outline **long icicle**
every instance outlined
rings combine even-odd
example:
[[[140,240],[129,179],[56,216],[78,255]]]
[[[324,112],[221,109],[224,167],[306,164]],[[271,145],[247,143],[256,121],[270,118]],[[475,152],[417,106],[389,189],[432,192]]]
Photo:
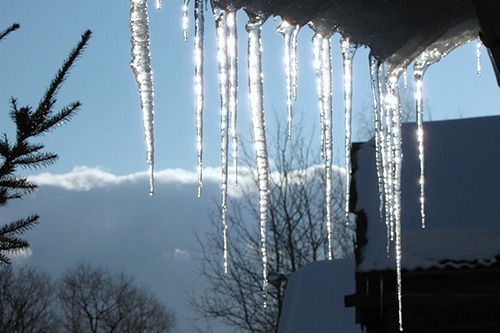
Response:
[[[231,123],[231,130],[230,128],[232,143],[232,151],[234,174],[234,183],[236,187],[238,184],[238,144],[237,121],[237,110],[238,106],[237,102],[238,84],[238,41],[237,34],[236,11],[229,11],[227,14],[227,25],[228,29],[227,34],[227,43],[229,67],[229,108]]]
[[[381,142],[382,162],[382,173],[384,189],[384,204],[386,231],[386,249],[387,257],[389,257],[390,251],[390,245],[392,238],[392,197],[392,186],[393,182],[392,171],[392,114],[390,108],[386,108],[386,86],[385,75],[386,71],[384,62],[380,61],[378,64],[378,78],[380,102],[380,110],[383,142]]]
[[[183,9],[183,18],[182,22],[183,30],[183,37],[185,42],[187,42],[188,36],[188,25],[189,21],[188,16],[189,4],[189,0],[184,0]]]
[[[422,52],[414,61],[414,69],[413,69],[415,78],[417,107],[417,137],[419,148],[420,170],[420,187],[421,191],[420,198],[422,223],[422,227],[425,227],[425,189],[424,166],[424,144],[423,115],[423,97],[422,93],[423,79],[425,72],[429,66],[439,61],[457,47],[462,44],[456,42],[456,37],[452,37],[442,48],[429,48]]]
[[[375,141],[376,168],[377,174],[377,181],[379,193],[379,215],[380,221],[383,221],[384,213],[384,189],[383,166],[382,156],[385,145],[384,146],[385,140],[382,123],[382,116],[381,111],[382,109],[380,99],[380,85],[378,72],[379,66],[379,62],[377,58],[370,53],[369,59],[370,63],[370,72],[372,95],[373,99],[374,117]]]
[[[246,30],[248,33],[248,68],[249,90],[249,98],[251,111],[253,139],[256,153],[256,160],[258,176],[259,198],[260,231],[261,253],[263,269],[263,301],[264,307],[267,307],[267,289],[268,285],[267,276],[267,225],[268,206],[269,202],[268,171],[268,158],[266,138],[263,99],[263,86],[262,63],[261,61],[262,53],[261,30],[264,19],[257,17],[252,17],[246,25]]]
[[[343,59],[343,70],[344,92],[345,116],[345,167],[346,173],[345,196],[345,212],[346,224],[350,223],[349,221],[351,176],[352,169],[351,164],[351,154],[352,110],[352,63],[356,50],[356,45],[350,42],[350,37],[344,37],[340,39],[341,52]]]
[[[198,197],[201,197],[202,187],[202,174],[203,172],[202,167],[203,145],[203,120],[204,98],[204,85],[203,81],[204,65],[204,56],[203,52],[204,46],[204,0],[195,0],[195,25],[194,48],[195,81],[195,104],[196,112],[197,162],[198,184]]]
[[[220,109],[221,123],[221,194],[221,215],[223,231],[223,237],[224,247],[223,251],[224,257],[224,272],[228,273],[228,253],[227,224],[227,189],[228,167],[228,138],[229,102],[229,79],[228,81],[229,68],[227,46],[227,12],[223,10],[221,12],[214,8],[214,15],[216,24],[217,46],[217,55],[219,71],[220,95],[221,105]]]
[[[146,146],[147,162],[149,166],[150,188],[150,195],[154,195],[154,106],[153,73],[151,67],[151,60],[149,48],[149,32],[147,8],[147,0],[130,0],[131,5],[129,22],[130,22],[132,50],[131,50],[132,60],[130,64],[138,84],[141,102],[144,131]]]
[[[415,60],[413,72],[414,72],[415,86],[416,111],[417,125],[417,131],[418,153],[420,168],[419,184],[420,188],[420,195],[419,200],[420,204],[421,220],[422,228],[425,228],[426,224],[425,215],[425,184],[424,141],[423,116],[423,77],[426,67],[425,60],[419,57]]]
[[[284,64],[286,79],[287,100],[288,122],[288,138],[291,138],[292,130],[292,106],[293,92],[292,73],[293,69],[292,58],[292,35],[295,29],[295,26],[290,25],[287,21],[283,20],[277,30],[284,38]]]
[[[396,260],[398,307],[399,330],[403,331],[402,304],[402,269],[401,262],[402,258],[401,237],[401,187],[402,156],[401,118],[401,111],[400,106],[398,81],[400,73],[389,73],[389,75],[386,83],[387,87],[386,107],[392,111],[393,132],[392,139],[393,169],[393,199],[391,203],[393,213]]]
[[[321,56],[322,54],[322,43],[323,38],[321,34],[317,33],[312,37],[313,51],[313,65],[315,69],[316,77],[317,89],[320,119],[321,151],[321,158],[324,158],[324,121],[324,114],[323,91],[322,66]]]
[[[332,133],[333,121],[332,91],[331,42],[330,36],[325,36],[322,41],[321,58],[322,65],[321,66],[322,70],[323,90],[322,94],[325,132],[325,166],[326,188],[326,222],[328,237],[328,259],[333,260],[333,226],[331,206],[332,204],[332,184],[333,186],[332,173],[333,145],[332,141],[333,137]]]

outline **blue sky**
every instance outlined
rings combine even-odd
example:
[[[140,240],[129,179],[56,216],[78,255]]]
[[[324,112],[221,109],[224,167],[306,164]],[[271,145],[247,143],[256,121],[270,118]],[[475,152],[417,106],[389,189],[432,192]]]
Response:
[[[193,274],[191,258],[174,255],[196,247],[192,229],[208,230],[207,210],[213,207],[212,198],[218,199],[217,167],[220,162],[219,105],[214,26],[211,14],[207,11],[205,59],[205,161],[207,185],[203,199],[196,199],[195,169],[196,164],[192,37],[184,43],[182,29],[182,1],[165,1],[161,12],[154,9],[154,1],[150,1],[150,30],[155,89],[156,170],[177,169],[160,175],[155,198],[149,198],[147,178],[142,172],[147,169],[139,96],[130,66],[130,31],[128,25],[129,1],[95,0],[80,1],[58,0],[31,1],[25,0],[2,0],[0,4],[0,28],[4,29],[16,22],[21,24],[21,29],[0,42],[0,132],[12,133],[13,128],[8,115],[10,96],[18,97],[20,105],[36,105],[53,76],[85,29],[91,29],[94,34],[84,55],[77,63],[59,95],[59,107],[77,99],[83,103],[80,114],[63,127],[41,139],[49,149],[61,155],[58,163],[36,173],[50,173],[36,178],[42,185],[38,193],[9,207],[8,217],[17,218],[36,211],[42,215],[42,224],[27,235],[33,246],[32,262],[57,273],[78,260],[89,260],[133,273],[144,283],[171,300],[182,315],[181,328],[187,327],[188,310],[183,306],[181,289],[194,286],[197,279],[183,279],[181,274]],[[500,94],[489,59],[484,48],[482,57],[483,73],[481,79],[476,76],[475,42],[458,49],[427,70],[424,81],[424,94],[434,120],[499,114]],[[265,102],[269,133],[273,132],[274,112],[280,117],[286,117],[286,95],[282,56],[282,36],[275,31],[280,21],[269,19],[263,30]],[[315,79],[312,64],[311,30],[305,26],[299,34],[299,64],[298,99],[293,108],[304,116],[306,125],[312,130],[319,127]],[[361,114],[369,115],[372,110],[367,48],[359,48],[354,59],[354,128]],[[245,14],[238,13],[240,59],[239,134],[250,138],[249,112],[247,103]],[[343,96],[338,36],[333,36],[336,161],[342,161],[343,129]],[[148,246],[127,247],[140,226],[146,230],[140,237]],[[82,234],[87,238],[78,242],[60,242],[60,238],[81,239]],[[194,33],[190,19],[190,37]],[[55,206],[43,208],[46,202]],[[179,268],[188,261],[187,268]]]
[[[0,114],[2,131],[6,131],[8,100],[10,96],[18,97],[21,104],[36,105],[55,72],[85,29],[91,29],[94,33],[87,50],[74,69],[59,96],[59,107],[78,98],[83,104],[81,112],[70,124],[44,138],[48,148],[60,154],[60,161],[48,170],[52,172],[68,172],[76,165],[99,166],[115,174],[122,175],[146,169],[139,97],[130,66],[130,32],[128,26],[129,5],[127,1],[75,1],[47,0],[42,2],[4,0],[0,5],[0,25],[7,28],[13,21],[21,24],[21,29],[10,36],[0,44],[0,101],[5,111]],[[181,1],[165,1],[163,9],[158,11],[150,4],[151,49],[155,88],[156,169],[179,168],[195,170],[196,157],[193,86],[192,39],[184,44],[181,25]],[[424,95],[432,109],[432,120],[496,114],[500,100],[500,95],[487,54],[483,51],[483,77],[477,78],[475,72],[475,42],[460,48],[428,70],[425,77]],[[215,166],[219,165],[219,103],[214,38],[214,22],[207,11],[205,71],[206,75],[205,142],[204,165]],[[285,115],[285,84],[282,57],[282,36],[274,31],[280,21],[269,19],[264,28],[264,53],[265,105],[270,125],[273,112]],[[314,76],[311,60],[311,30],[305,26],[299,34],[299,90],[295,110],[302,112],[312,126],[319,127]],[[357,51],[354,64],[354,127],[359,114],[369,114],[371,103],[368,69],[368,49],[362,48]],[[246,137],[250,137],[248,104],[246,94],[246,41],[244,29],[246,14],[239,12],[240,59],[239,132]],[[334,85],[336,144],[337,151],[342,149],[343,113],[340,55],[337,49],[338,37],[333,37]],[[191,37],[193,32],[191,19]]]

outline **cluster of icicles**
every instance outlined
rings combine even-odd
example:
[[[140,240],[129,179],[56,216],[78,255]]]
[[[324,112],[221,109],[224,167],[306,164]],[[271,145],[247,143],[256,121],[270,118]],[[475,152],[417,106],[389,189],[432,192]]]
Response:
[[[389,70],[385,62],[370,55],[370,69],[374,111],[376,154],[376,165],[380,205],[380,219],[387,224],[387,252],[391,243],[395,246],[400,329],[402,330],[401,237],[401,172],[403,155],[401,145],[401,109],[399,99],[399,79],[403,73],[406,87],[406,69],[400,67]],[[236,121],[238,84],[237,69],[238,61],[236,12],[213,7],[216,28],[217,52],[220,86],[222,202],[221,201],[224,251],[224,272],[229,270],[226,214],[227,203],[229,140],[232,144],[232,157],[235,173],[235,185],[238,185],[238,143]],[[248,78],[253,138],[258,176],[261,252],[263,272],[263,300],[266,307],[267,289],[267,274],[266,225],[269,201],[268,177],[269,173],[264,115],[261,30],[266,18],[257,15],[250,18],[246,26],[248,37]],[[316,74],[321,127],[321,156],[325,161],[326,191],[326,222],[328,237],[328,258],[333,260],[332,181],[332,80],[331,35],[315,34],[312,40],[313,50],[313,63]],[[150,195],[154,194],[153,169],[153,81],[150,63],[147,0],[131,0],[130,22],[133,59],[130,63],[139,86],[150,176]],[[205,0],[194,0],[195,33],[194,37],[195,97],[198,162],[198,197],[202,189],[203,115],[204,104],[203,69],[203,57]],[[422,227],[425,227],[424,144],[422,91],[424,74],[428,66],[438,61],[448,53],[434,50],[423,52],[414,62],[415,93],[417,116],[417,139],[420,164],[420,200]],[[349,223],[349,207],[351,163],[352,62],[357,46],[350,42],[349,37],[342,37],[340,43],[343,66],[345,117],[345,145],[346,189],[345,223]],[[284,63],[286,79],[288,122],[288,136],[292,136],[292,105],[297,96],[297,37],[300,27],[292,25],[283,20],[277,30],[284,38]],[[188,0],[184,0],[183,11],[183,26],[184,40],[188,38]],[[480,41],[477,50],[478,77],[480,74]],[[157,9],[161,9],[161,0],[156,0]]]

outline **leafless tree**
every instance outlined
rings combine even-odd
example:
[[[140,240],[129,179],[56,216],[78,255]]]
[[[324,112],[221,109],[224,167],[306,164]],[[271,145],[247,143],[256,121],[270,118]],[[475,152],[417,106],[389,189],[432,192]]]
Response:
[[[230,270],[225,275],[222,265],[222,234],[220,225],[220,214],[215,214],[212,220],[214,227],[213,232],[206,234],[206,238],[199,237],[201,248],[201,257],[199,261],[199,270],[202,277],[208,281],[209,287],[201,294],[191,294],[189,298],[190,305],[206,320],[217,319],[239,332],[276,332],[283,296],[283,288],[269,285],[267,307],[263,308],[262,287],[262,269],[258,220],[258,201],[256,187],[257,181],[255,172],[251,172],[252,178],[248,186],[241,184],[241,196],[232,198],[228,209]],[[324,167],[319,160],[319,149],[310,149],[319,145],[311,144],[312,136],[304,133],[304,126],[300,123],[295,126],[292,139],[288,139],[286,124],[280,123],[270,146],[270,158],[272,169],[270,180],[271,203],[269,207],[267,236],[268,268],[270,272],[276,272],[285,275],[295,271],[307,263],[326,258],[328,249],[326,223]],[[335,220],[340,221],[335,230],[335,257],[353,256],[353,225],[346,226],[344,222],[344,199],[343,190],[344,172],[336,168],[333,210],[335,214]],[[250,171],[254,169],[247,163]]]
[[[0,268],[0,331],[16,333],[19,332],[57,332],[57,319],[53,301],[54,289],[53,283],[48,275],[28,266],[15,269],[9,266],[5,266]]]
[[[58,296],[62,310],[62,323],[67,331],[72,332],[149,332],[170,332],[175,323],[174,314],[163,304],[158,301],[154,296],[145,290],[136,287],[133,279],[123,274],[115,274],[100,267],[92,267],[87,264],[82,264],[64,274],[59,290]]]

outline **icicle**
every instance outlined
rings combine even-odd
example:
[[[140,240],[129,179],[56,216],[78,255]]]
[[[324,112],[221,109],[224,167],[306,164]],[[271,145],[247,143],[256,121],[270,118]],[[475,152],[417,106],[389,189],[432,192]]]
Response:
[[[263,270],[263,291],[264,307],[267,307],[267,241],[267,219],[269,199],[268,176],[268,159],[265,128],[263,97],[263,82],[262,65],[261,61],[262,53],[261,30],[264,19],[258,17],[252,17],[246,25],[246,30],[248,33],[248,68],[249,90],[249,98],[251,111],[253,139],[256,153],[256,160],[258,176],[260,224],[260,232],[261,250]]]
[[[296,25],[294,30],[293,31],[291,39],[292,39],[291,44],[291,66],[293,94],[293,99],[296,100],[297,98],[297,88],[298,66],[298,57],[297,52],[298,38],[298,34],[300,29],[300,25]]]
[[[227,49],[227,15],[226,11],[219,11],[214,8],[214,15],[216,24],[217,46],[217,55],[219,71],[220,92],[221,108],[220,106],[221,120],[221,192],[222,196],[221,209],[221,214],[223,230],[224,252],[224,272],[228,273],[228,256],[227,223],[226,217],[227,209],[227,199],[228,143],[229,99],[229,67]]]
[[[234,172],[234,183],[236,187],[238,184],[238,144],[237,121],[237,103],[238,81],[238,77],[237,73],[238,69],[237,65],[238,61],[238,55],[236,13],[235,11],[229,11],[227,14],[227,25],[228,29],[227,34],[227,44],[229,67],[229,108],[231,123],[232,152]]]
[[[437,62],[451,50],[445,50],[442,52],[436,49],[432,49],[425,51],[415,59],[413,71],[415,79],[415,96],[417,107],[417,132],[418,150],[420,165],[420,176],[419,180],[420,188],[420,198],[419,198],[421,209],[422,228],[425,228],[425,194],[424,147],[423,113],[423,77],[428,67]]]
[[[333,121],[332,91],[331,42],[330,36],[326,36],[322,40],[321,56],[322,84],[323,89],[322,93],[325,139],[325,166],[326,188],[326,222],[328,237],[328,259],[333,260],[333,229],[331,205],[332,205],[332,184],[333,186],[332,175],[333,143],[332,142],[333,137],[332,133]]]
[[[477,39],[476,50],[476,58],[477,72],[477,76],[480,77],[481,77],[481,50],[482,42],[480,38]]]
[[[162,6],[162,1],[160,0],[156,0],[156,8],[157,10],[161,10]]]
[[[147,162],[149,166],[150,186],[150,195],[154,195],[154,109],[153,74],[150,63],[149,38],[149,33],[147,7],[147,0],[130,0],[131,7],[129,23],[132,35],[131,39],[132,47],[131,51],[132,59],[130,65],[133,71],[138,84],[141,101],[142,113],[146,145],[147,158]]]
[[[313,50],[313,65],[315,69],[317,86],[318,99],[319,103],[320,119],[321,147],[321,158],[324,158],[324,122],[324,114],[323,91],[322,66],[321,56],[322,52],[322,42],[323,38],[320,33],[316,33],[312,38]]]
[[[195,94],[196,120],[197,152],[198,154],[197,158],[198,188],[198,197],[201,197],[202,187],[202,166],[203,144],[203,120],[204,98],[204,86],[203,82],[204,62],[204,56],[203,52],[204,44],[204,0],[195,0],[195,26],[194,49],[195,77]]]
[[[437,62],[457,47],[463,44],[464,39],[463,36],[458,37],[454,35],[450,35],[445,41],[427,49],[416,58],[414,64],[414,70],[417,107],[417,137],[419,148],[420,170],[420,178],[419,182],[421,191],[420,198],[422,221],[422,227],[425,227],[425,212],[424,208],[425,198],[424,159],[424,146],[423,142],[424,138],[424,133],[422,124],[423,120],[423,98],[422,94],[423,76],[427,68],[431,65]],[[476,52],[480,51],[480,47],[476,47]]]
[[[287,99],[288,123],[288,137],[291,138],[292,128],[292,104],[293,94],[292,75],[293,77],[292,70],[293,65],[291,57],[292,49],[292,35],[296,27],[291,25],[286,21],[284,19],[277,29],[278,32],[283,35],[284,39],[284,64],[286,77]]]
[[[419,199],[420,203],[421,220],[422,228],[425,228],[425,180],[424,173],[425,175],[424,166],[424,141],[423,118],[423,75],[426,68],[425,63],[421,58],[416,58],[414,65],[415,89],[416,108],[417,128],[418,153],[420,168],[419,184],[420,188],[420,195]]]
[[[381,134],[382,172],[384,191],[385,221],[387,232],[386,247],[387,257],[389,257],[390,245],[391,239],[393,238],[392,207],[393,190],[392,152],[392,113],[390,109],[386,107],[386,83],[385,79],[386,69],[383,62],[379,62],[378,67],[378,79],[380,102],[381,128],[382,126]]]
[[[345,212],[346,224],[349,224],[349,211],[351,176],[352,169],[351,168],[351,127],[352,105],[352,61],[355,54],[356,48],[355,44],[351,43],[349,37],[343,37],[340,41],[343,60],[344,99],[345,109],[345,164],[346,176],[345,199]]]
[[[386,108],[392,111],[392,121],[393,125],[392,132],[393,177],[392,192],[392,199],[391,203],[392,209],[395,241],[396,263],[397,281],[398,303],[399,330],[403,331],[402,312],[402,290],[401,267],[402,252],[401,247],[401,182],[402,160],[403,157],[401,145],[402,141],[401,132],[401,112],[399,98],[398,78],[401,73],[401,71],[395,70],[389,74],[386,84],[387,86],[387,94],[385,102]]]
[[[382,109],[380,101],[381,97],[379,92],[380,86],[378,71],[379,67],[379,62],[371,53],[369,58],[370,62],[370,68],[371,86],[373,99],[374,115],[375,141],[376,164],[378,188],[379,192],[379,209],[380,221],[383,221],[384,211],[384,185],[383,172],[382,153],[385,148],[385,138],[382,123]]]
[[[188,22],[189,24],[188,15],[188,10],[189,0],[184,0],[183,11],[183,21],[182,19],[183,33],[184,41],[186,42],[188,38]]]

